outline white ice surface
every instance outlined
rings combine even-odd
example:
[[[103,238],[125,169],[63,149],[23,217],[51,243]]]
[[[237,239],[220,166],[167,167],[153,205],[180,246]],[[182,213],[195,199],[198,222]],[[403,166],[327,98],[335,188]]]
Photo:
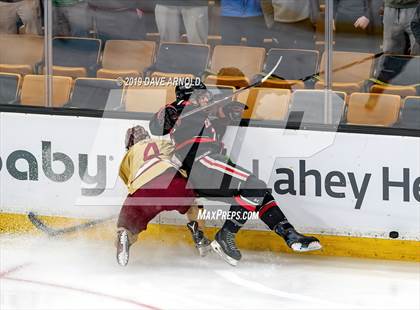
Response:
[[[170,247],[162,243],[138,243],[132,247],[129,265],[124,268],[117,265],[115,259],[115,251],[111,242],[78,240],[55,240],[43,238],[28,238],[3,235],[0,239],[0,309],[193,309],[420,309],[420,264],[414,263],[291,255],[276,253],[243,251],[243,258],[237,267],[231,267],[214,254],[204,258],[198,257],[193,248],[188,246]]]

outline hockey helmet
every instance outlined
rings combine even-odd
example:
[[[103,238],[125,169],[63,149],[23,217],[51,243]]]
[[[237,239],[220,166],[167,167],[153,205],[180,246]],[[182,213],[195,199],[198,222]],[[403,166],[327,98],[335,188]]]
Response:
[[[205,95],[210,96],[211,94],[207,89],[207,88],[204,83],[200,82],[199,84],[191,83],[183,83],[176,86],[175,91],[177,100],[190,100],[192,96],[195,100],[198,96]]]
[[[137,125],[127,130],[125,140],[125,145],[127,150],[135,144],[143,140],[151,138],[148,132],[144,127]]]

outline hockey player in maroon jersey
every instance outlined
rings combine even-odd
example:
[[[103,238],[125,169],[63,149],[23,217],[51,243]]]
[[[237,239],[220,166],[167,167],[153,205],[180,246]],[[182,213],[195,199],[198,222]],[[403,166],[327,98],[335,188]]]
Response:
[[[154,115],[150,123],[151,134],[162,135],[170,134],[175,144],[175,155],[182,164],[182,168],[186,170],[197,194],[202,197],[224,201],[230,203],[230,211],[243,216],[237,216],[231,220],[226,220],[222,228],[218,231],[212,244],[213,249],[229,263],[235,266],[241,258],[241,254],[235,243],[235,235],[245,223],[247,218],[246,212],[258,212],[260,218],[270,229],[283,238],[291,249],[300,252],[318,250],[321,246],[318,239],[298,233],[290,223],[280,209],[265,182],[259,179],[249,171],[235,164],[223,155],[223,146],[221,141],[227,126],[230,122],[240,120],[245,105],[238,102],[230,102],[217,109],[216,116],[211,119],[209,111],[203,110],[182,119],[179,118],[182,114],[207,105],[211,99],[211,93],[207,90],[205,85],[201,83],[200,85],[177,85],[176,90],[177,101],[167,105]]]
[[[127,186],[129,193],[120,212],[117,225],[117,262],[123,266],[127,265],[129,258],[129,248],[137,239],[138,234],[145,230],[149,222],[162,211],[176,210],[182,214],[186,213],[189,221],[187,225],[192,234],[193,240],[199,252],[203,257],[210,249],[210,242],[203,234],[204,221],[197,220],[198,208],[194,203],[195,197],[194,191],[188,187],[188,181],[179,171],[177,166],[171,159],[174,148],[173,144],[167,140],[151,139],[148,132],[141,126],[135,126],[127,131],[125,142],[127,151],[121,163],[119,175]]]

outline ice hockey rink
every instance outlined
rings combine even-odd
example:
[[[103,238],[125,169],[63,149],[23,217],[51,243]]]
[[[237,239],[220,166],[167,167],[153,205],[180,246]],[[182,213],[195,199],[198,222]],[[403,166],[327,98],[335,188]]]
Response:
[[[69,239],[50,239],[42,237],[19,237],[11,235],[1,235],[0,278],[0,309],[420,309],[420,264],[416,263],[347,258],[336,258],[321,256],[295,255],[280,253],[243,251],[243,259],[237,267],[230,267],[215,254],[200,258],[192,247],[186,245],[170,246],[157,242],[136,243],[132,248],[130,262],[127,267],[119,267],[115,260],[115,252],[112,243],[108,241]]]

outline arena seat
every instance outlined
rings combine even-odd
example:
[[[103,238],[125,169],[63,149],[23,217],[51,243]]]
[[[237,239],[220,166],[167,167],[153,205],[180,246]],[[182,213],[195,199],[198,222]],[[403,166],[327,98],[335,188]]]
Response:
[[[371,76],[375,55],[371,53],[345,52],[344,51],[333,51],[332,80],[333,84],[332,86],[333,90],[345,92],[349,94],[362,91],[365,83]],[[315,89],[325,89],[325,73],[324,71],[326,59],[326,53],[324,53],[321,60],[319,77],[320,81],[315,84]]]
[[[235,91],[235,87],[231,86],[217,85],[206,84],[207,89],[210,91],[215,99],[224,97],[230,95]]]
[[[274,48],[269,50],[266,61],[264,72],[266,74],[271,71],[276,64],[279,58],[282,57],[282,60],[279,66],[275,71],[271,78],[264,82],[262,86],[265,87],[269,87],[293,89],[301,89],[305,88],[305,81],[309,80],[316,75],[318,68],[319,51],[310,50],[290,49],[280,49]]]
[[[371,80],[373,84],[370,89],[371,92],[379,93],[394,94],[404,97],[409,96],[414,96],[418,94],[417,88],[420,86],[420,56],[396,55],[384,54],[377,60]]]
[[[46,76],[44,75],[26,75],[23,80],[20,99],[20,103],[23,105],[46,107],[46,102],[45,90]],[[72,80],[70,77],[54,76],[52,78],[53,95],[52,100],[52,107],[61,107],[66,104],[69,100],[70,94],[72,87]]]
[[[206,82],[212,84],[216,83],[219,85],[230,85],[239,88],[248,85],[250,80],[262,71],[265,57],[265,49],[257,47],[236,46],[224,45],[217,45],[214,49],[210,69],[211,74],[207,77]],[[244,76],[234,75],[236,76],[223,75],[219,75],[220,70],[228,69],[233,68],[239,71]]]
[[[392,126],[398,121],[401,105],[401,97],[396,95],[369,93],[353,93],[350,97],[348,102],[347,121],[348,124],[379,126]]]
[[[167,87],[148,87],[130,88],[126,90],[125,99],[125,107],[126,111],[137,112],[152,113],[156,113],[159,109],[167,104],[172,102],[176,99],[174,86],[169,86]]]
[[[35,69],[36,64],[42,61],[44,50],[44,40],[42,36],[28,35],[11,35],[2,34],[0,37],[0,71],[7,73],[15,73],[23,75],[35,73],[36,67]]]
[[[7,73],[0,73],[0,104],[12,104],[16,102],[18,97],[19,87],[20,87],[21,77],[19,74]]]
[[[376,93],[391,94],[398,95],[402,97],[412,96],[416,96],[417,92],[416,87],[412,86],[408,86],[390,85],[384,85],[376,84],[371,86],[370,90],[372,93]]]
[[[108,40],[105,45],[102,61],[102,68],[97,71],[97,78],[104,78],[115,79],[119,77],[142,77],[145,69],[149,67],[153,62],[155,54],[156,43],[152,41],[119,40],[118,40]]]
[[[236,88],[242,88],[247,86],[250,84],[250,80],[247,77],[243,76],[226,76],[214,75],[210,75],[206,78],[205,82],[206,84],[210,84],[224,86],[230,86]]]
[[[77,78],[74,83],[74,87],[70,102],[66,107],[72,108],[89,109],[105,111],[106,110],[116,110],[122,108],[123,92],[123,85],[116,80],[110,79],[88,78]]]
[[[271,88],[254,88],[239,94],[237,98],[238,101],[244,103],[248,106],[248,109],[244,111],[242,118],[256,120],[284,120],[288,113],[291,94],[291,91],[287,89]]]
[[[290,122],[299,122],[315,124],[325,124],[326,110],[328,107],[328,92],[321,90],[296,90],[292,95],[289,119]],[[346,93],[335,91],[331,93],[331,111],[332,111],[330,123],[337,126],[343,118],[345,111]],[[295,118],[298,112],[303,112],[303,117],[299,120]]]
[[[97,39],[89,38],[63,37],[55,37],[53,40],[53,74],[61,76],[69,76],[73,78],[92,76],[95,75],[99,60],[101,48],[101,41]]]
[[[161,76],[166,76],[166,74],[170,74],[170,76],[181,75],[191,75],[197,77],[201,77],[206,69],[209,58],[210,50],[209,45],[182,43],[161,43],[157,54],[155,63],[147,69],[148,75]]]
[[[406,97],[403,104],[399,121],[396,123],[395,127],[403,128],[414,129],[420,130],[420,96],[413,96],[411,97]]]

